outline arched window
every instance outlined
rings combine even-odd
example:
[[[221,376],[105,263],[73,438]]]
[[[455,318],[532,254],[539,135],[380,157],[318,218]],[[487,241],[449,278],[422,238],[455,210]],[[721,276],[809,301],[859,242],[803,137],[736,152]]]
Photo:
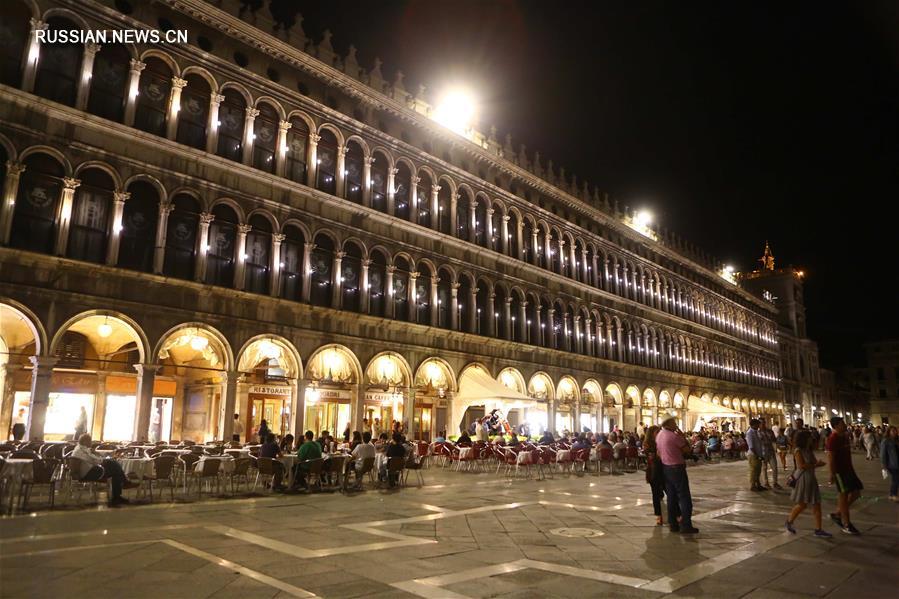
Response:
[[[334,254],[334,244],[329,236],[320,234],[315,237],[315,248],[311,255],[311,303],[316,306],[331,307],[331,283]]]
[[[499,252],[502,250],[502,244],[501,240],[502,232],[502,213],[499,206],[495,206],[492,214],[490,218],[489,243],[489,247]]]
[[[468,276],[460,276],[460,286],[457,291],[458,313],[458,318],[459,330],[471,333],[476,331],[472,329],[469,315],[474,308],[471,304],[472,291],[471,282]]]
[[[172,200],[172,210],[167,219],[166,242],[163,271],[166,276],[187,280],[193,279],[196,259],[197,241],[199,222],[200,205],[194,198],[186,194],[178,194]]]
[[[75,192],[71,215],[69,237],[66,250],[67,256],[74,259],[97,263],[105,262],[110,216],[114,198],[115,183],[106,172],[99,169],[87,169],[80,176],[81,183]]]
[[[334,133],[329,130],[325,129],[321,131],[321,138],[317,147],[317,165],[316,188],[333,196],[336,192],[337,145],[337,139]]]
[[[267,103],[262,102],[258,106],[259,113],[254,122],[253,145],[253,167],[271,173],[275,173],[275,148],[277,141],[279,126],[279,116],[274,107]]]
[[[386,270],[387,260],[383,253],[374,250],[371,254],[371,262],[369,268],[369,313],[374,316],[384,317],[386,314]]]
[[[345,254],[341,262],[342,309],[358,313],[361,309],[361,275],[362,267],[361,263],[362,251],[358,244],[348,241],[345,245]]]
[[[56,235],[58,205],[63,185],[62,178],[64,174],[63,167],[53,158],[45,154],[33,154],[24,160],[25,171],[21,175],[14,209],[10,243],[11,247],[49,254],[53,254]]]
[[[550,234],[551,237],[550,242],[550,269],[556,273],[562,273],[562,265],[559,241],[560,239],[558,233],[553,229]]]
[[[519,247],[518,238],[519,219],[517,213],[511,210],[508,212],[509,220],[507,226],[508,231],[507,235],[508,249],[508,254],[512,257],[518,259],[522,259],[522,255]]]
[[[553,348],[553,332],[549,318],[549,304],[546,300],[541,300],[539,309],[540,317],[539,341],[538,345],[549,348]]]
[[[22,1],[15,1],[11,2],[4,2],[0,8],[0,83],[18,88],[22,83],[22,67],[24,60],[24,54],[29,43],[31,14]]]
[[[526,325],[526,338],[524,341],[532,345],[541,345],[542,338],[540,328],[538,324],[538,317],[540,305],[539,299],[533,296],[529,296],[526,311],[527,320]]]
[[[489,224],[487,210],[488,199],[482,196],[477,198],[477,205],[475,211],[476,218],[475,223],[475,229],[476,243],[481,246],[487,248],[491,247],[490,240],[487,230]]]
[[[261,294],[268,294],[270,289],[270,270],[272,239],[272,227],[270,221],[259,213],[250,217],[248,224],[253,228],[247,233],[245,249],[246,257],[244,279],[244,287],[246,291]]]
[[[129,186],[127,191],[131,194],[124,207],[118,261],[118,266],[125,268],[147,272],[152,272],[159,204],[159,195],[156,188],[147,181],[137,181]]]
[[[244,97],[234,89],[228,89],[222,94],[224,98],[220,105],[218,118],[219,122],[217,155],[239,163],[242,159],[242,150],[246,111],[246,103]]]
[[[298,227],[290,225],[284,228],[285,237],[281,245],[280,259],[281,263],[280,278],[281,284],[280,297],[296,301],[300,301],[302,297],[302,291],[303,277],[302,273],[305,241],[302,230]]]
[[[354,141],[347,143],[348,150],[345,159],[345,195],[347,199],[361,205],[363,196],[364,154],[361,145]]]
[[[393,288],[394,316],[396,320],[406,321],[410,320],[410,314],[408,298],[409,296],[410,267],[408,261],[402,257],[397,257],[394,263],[395,267],[393,278]]]
[[[395,216],[403,220],[409,220],[411,212],[410,202],[411,198],[411,171],[405,163],[399,163],[395,179],[395,190],[394,194],[395,212]]]
[[[286,139],[287,150],[286,157],[286,177],[292,181],[305,185],[307,182],[307,158],[306,154],[309,137],[309,131],[306,122],[300,118],[295,116],[290,119],[291,127],[288,129]]]
[[[470,197],[466,191],[462,191],[459,195],[456,208],[456,234],[457,238],[467,241],[470,239],[470,213],[469,209],[471,201]]]
[[[232,287],[234,283],[234,264],[237,241],[237,232],[238,218],[233,209],[226,205],[218,204],[212,211],[214,219],[210,225],[208,235],[206,274],[206,284],[227,287]]]
[[[35,94],[53,101],[71,106],[75,105],[78,88],[78,80],[81,70],[83,47],[80,43],[52,43],[41,44],[40,56],[34,90]],[[72,21],[59,17],[53,17],[48,20],[48,32],[68,30],[81,30]]]
[[[437,291],[438,311],[438,319],[437,323],[440,328],[450,329],[452,325],[451,313],[452,307],[452,274],[446,270],[441,270],[437,272],[439,278]]]
[[[554,304],[553,325],[552,335],[553,339],[553,348],[562,350],[566,348],[565,341],[565,317],[567,312],[564,307],[559,301]]]
[[[431,208],[432,178],[426,172],[420,172],[418,181],[416,194],[417,198],[417,214],[415,220],[421,226],[430,228]]]
[[[430,325],[431,297],[431,269],[425,264],[420,264],[419,274],[415,282],[416,286],[415,291],[416,320],[417,324]]]
[[[494,319],[494,336],[500,339],[505,339],[508,330],[509,324],[506,318],[506,291],[500,286],[496,286],[494,294],[494,313],[491,315]]]
[[[201,150],[206,150],[207,134],[211,89],[205,78],[195,74],[191,74],[186,77],[187,84],[182,90],[180,101],[180,109],[178,113],[177,142]]]
[[[119,122],[123,121],[131,55],[121,43],[107,46],[103,46],[95,57],[90,84],[90,91],[87,108],[88,112],[107,119]]]
[[[438,230],[442,233],[449,235],[453,235],[451,216],[451,196],[452,192],[448,182],[444,181],[438,193]]]
[[[548,233],[544,225],[540,224],[537,229],[537,246],[536,250],[537,254],[537,265],[542,268],[546,269],[550,269],[546,248],[546,238]]]
[[[151,57],[146,60],[146,66],[142,72],[140,77],[134,126],[138,129],[162,137],[166,135],[166,122],[168,102],[170,96],[173,74],[168,65],[159,58]]]
[[[510,320],[508,323],[510,334],[510,340],[518,342],[524,342],[521,338],[521,325],[520,321],[521,305],[521,300],[518,294],[514,290],[511,294],[510,313]]]
[[[479,280],[476,296],[476,333],[480,335],[486,336],[490,334],[490,328],[489,323],[494,317],[488,304],[488,295],[489,291],[485,282]]]
[[[533,238],[534,230],[533,226],[529,220],[525,219],[522,235],[522,241],[523,245],[522,252],[518,255],[521,259],[531,264],[535,263],[534,262]]]
[[[374,153],[374,161],[371,167],[371,208],[387,214],[387,181],[388,177],[387,170],[389,165],[386,155],[379,153]]]

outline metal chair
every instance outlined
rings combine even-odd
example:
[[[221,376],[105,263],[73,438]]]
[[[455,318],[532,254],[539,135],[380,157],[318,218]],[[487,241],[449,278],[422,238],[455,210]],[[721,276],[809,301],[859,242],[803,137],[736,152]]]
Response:
[[[418,457],[411,455],[406,460],[404,470],[404,479],[403,484],[406,485],[408,480],[409,472],[411,471],[416,473],[419,483],[419,487],[424,485],[422,470],[426,465],[428,456]]]
[[[281,473],[282,481],[286,473],[284,465],[277,459],[260,457],[256,459],[256,463],[257,473],[251,491],[255,491],[256,487],[262,482],[263,486],[269,482],[269,488],[273,491],[273,484],[276,474]]]
[[[609,474],[614,474],[614,453],[612,449],[608,447],[600,447],[597,449],[598,461],[598,466],[601,473],[602,464],[607,462],[609,470]]]
[[[394,456],[389,458],[387,464],[387,482],[391,487],[402,483],[402,474],[405,467],[406,459],[405,457]]]
[[[49,504],[52,509],[55,504],[55,500],[56,480],[54,476],[60,461],[52,458],[44,460],[38,459],[33,461],[32,465],[33,473],[32,480],[26,480],[22,481],[19,492],[19,503],[21,511],[25,510],[32,491],[35,486],[48,485]]]
[[[206,482],[211,494],[211,482],[214,481],[216,485],[216,490],[220,495],[221,489],[221,484],[220,469],[221,461],[217,459],[207,459],[200,462],[199,470],[194,469],[190,474],[190,480],[196,480],[198,487],[198,499],[202,498],[202,492],[203,482]]]
[[[312,482],[321,491],[321,476],[323,471],[324,461],[322,458],[316,458],[314,459],[306,460],[298,465],[299,467],[299,473],[303,478],[308,490],[311,490]]]
[[[355,483],[352,488],[354,490],[363,490],[363,485],[362,480],[368,474],[370,478],[374,468],[375,458],[371,458],[366,458],[363,460],[359,469],[353,468],[354,477]],[[349,489],[348,484],[348,475],[345,475],[344,480],[344,485],[343,490],[345,491]]]
[[[158,486],[161,483],[169,483],[171,501],[174,501],[174,489],[176,485],[175,477],[175,472],[176,458],[172,456],[157,456],[153,458],[154,466],[154,472],[152,476],[144,476],[143,481],[147,483],[151,502],[153,501],[153,486],[155,482]]]
[[[98,489],[101,487],[108,489],[108,479],[102,465],[95,466],[101,469],[101,475],[99,479],[85,479],[84,476],[93,469],[93,466],[78,458],[68,457],[65,461],[65,466],[64,481],[68,487],[67,500],[72,498],[73,492],[73,488],[79,488],[78,499],[80,503],[81,490],[87,488],[89,492],[95,501],[99,501],[99,493]]]

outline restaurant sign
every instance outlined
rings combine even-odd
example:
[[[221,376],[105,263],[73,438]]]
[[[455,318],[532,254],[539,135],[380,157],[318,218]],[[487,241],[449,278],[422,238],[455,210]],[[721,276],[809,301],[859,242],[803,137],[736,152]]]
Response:
[[[291,396],[291,390],[289,386],[276,386],[252,385],[249,389],[249,394],[284,396]]]

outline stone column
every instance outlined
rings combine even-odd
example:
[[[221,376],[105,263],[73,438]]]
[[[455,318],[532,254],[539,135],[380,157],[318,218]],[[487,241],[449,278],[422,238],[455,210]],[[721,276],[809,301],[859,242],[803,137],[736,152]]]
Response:
[[[0,244],[4,245],[8,245],[9,241],[19,183],[20,176],[26,169],[25,165],[18,162],[6,161],[6,176],[4,181],[3,190],[2,205],[0,205]]]
[[[55,357],[43,356],[32,356],[28,358],[33,364],[31,390],[31,407],[29,413],[28,429],[25,438],[30,441],[43,441],[46,416],[49,402],[49,394],[51,389],[52,375],[53,368],[59,360]]]
[[[493,222],[492,217],[495,211],[492,207],[486,210],[486,220],[485,227],[487,247],[496,251],[497,247],[494,241],[496,233],[493,228]]]
[[[545,332],[545,323],[541,323],[541,313],[539,301],[535,307],[534,314],[535,319],[534,323],[534,328],[537,332],[537,338],[532,340],[532,344],[539,346],[546,346],[544,338]]]
[[[578,261],[576,244],[571,244],[569,248],[569,266],[568,271],[570,278],[577,280],[584,281],[582,273],[584,263]]]
[[[86,431],[91,434],[93,439],[100,440],[103,438],[103,432],[105,424],[105,417],[107,400],[106,395],[106,389],[107,371],[100,371],[96,373],[97,379],[97,392],[95,398],[93,414],[94,412],[93,425],[90,431]]]
[[[22,90],[28,93],[33,93],[40,53],[40,43],[36,33],[39,29],[45,31],[48,27],[47,23],[37,19],[31,18],[30,21],[31,28],[29,38],[28,48],[24,64],[23,73]]]
[[[451,328],[454,330],[460,330],[459,314],[458,291],[460,287],[460,283],[451,283]]]
[[[62,179],[64,185],[61,192],[59,225],[57,230],[56,249],[55,253],[59,256],[64,256],[66,252],[69,233],[74,194],[75,190],[80,184],[80,180],[72,178],[66,177]]]
[[[532,253],[532,262],[535,266],[539,265],[539,250],[540,246],[538,238],[537,230],[533,230],[531,235]]]
[[[360,310],[362,314],[370,314],[370,293],[369,270],[372,261],[369,259],[364,259],[361,261],[360,298]]]
[[[509,232],[509,225],[510,217],[506,215],[502,217],[501,234],[501,249],[502,253],[506,255],[510,255]]]
[[[439,326],[439,308],[438,285],[440,281],[439,277],[435,276],[431,278],[430,293],[430,322],[431,326],[435,327]]]
[[[430,227],[437,232],[440,229],[439,222],[439,201],[438,196],[441,186],[433,184],[431,189],[430,208],[431,212],[430,219]]]
[[[411,272],[409,278],[409,283],[407,297],[407,301],[409,306],[408,317],[409,322],[417,322],[418,316],[417,285],[417,279],[420,274],[419,272]]]
[[[290,121],[279,121],[275,158],[275,175],[280,177],[284,176],[286,168],[286,156],[288,149],[286,142],[287,131],[292,127]]]
[[[545,236],[544,245],[544,265],[546,269],[552,271],[552,256],[553,252],[552,247],[552,240],[551,236],[548,232]]]
[[[261,112],[257,109],[249,106],[245,108],[245,117],[243,141],[242,154],[242,163],[246,165],[252,165],[253,150],[255,137],[254,128],[255,119]]]
[[[321,136],[311,131],[310,130],[307,146],[307,186],[311,187],[315,187],[317,172],[317,166],[318,162],[317,155],[317,145],[321,138]]]
[[[487,325],[488,331],[481,333],[491,337],[496,337],[498,330],[498,313],[495,308],[495,293],[489,292],[487,298]]]
[[[387,265],[385,271],[386,271],[385,292],[385,317],[393,319],[395,316],[395,301],[394,294],[393,279],[396,267],[392,265]]]
[[[524,236],[523,232],[524,228],[524,222],[521,220],[517,221],[516,233],[516,237],[517,255],[515,256],[517,259],[524,260],[525,253],[524,248]]]
[[[342,251],[336,251],[333,260],[331,285],[332,289],[331,307],[335,309],[341,309],[342,305],[342,285],[343,281],[342,274],[342,258],[347,254]]]
[[[311,255],[316,246],[312,243],[306,242],[304,246],[302,278],[302,301],[306,303],[310,303],[311,297]]]
[[[351,386],[351,419],[350,419],[352,430],[361,430],[362,426],[363,404],[364,391],[361,384],[356,384]],[[339,432],[334,432],[335,436],[339,435],[341,431]]]
[[[590,356],[595,356],[594,338],[592,324],[592,319],[587,318],[584,323],[583,329],[584,331],[584,339],[586,351],[584,353]]]
[[[522,301],[519,307],[519,313],[518,317],[519,321],[518,325],[519,327],[519,342],[524,343],[529,343],[528,339],[529,327],[527,319],[527,309],[528,301]]]
[[[565,276],[568,271],[568,265],[566,264],[565,249],[565,243],[566,243],[564,239],[558,239],[559,267],[558,274]]]
[[[562,332],[565,343],[564,344],[564,348],[568,351],[573,351],[573,343],[571,331],[572,325],[570,321],[569,316],[567,312],[563,312],[562,319]]]
[[[452,236],[458,238],[459,236],[459,232],[457,222],[457,211],[458,201],[461,196],[457,193],[452,193],[450,197],[450,221],[451,225],[450,227]]]
[[[309,383],[304,379],[299,379],[296,383],[293,411],[294,419],[293,433],[296,440],[299,440],[305,434],[305,417],[306,391]]]
[[[555,328],[555,309],[551,307],[547,311],[547,338],[549,347],[554,349],[558,347]]]
[[[409,218],[411,222],[418,223],[419,217],[418,194],[418,190],[417,186],[420,181],[420,177],[418,177],[413,174],[410,179],[410,203]]]
[[[206,149],[209,154],[216,154],[218,147],[218,135],[220,124],[218,117],[220,105],[225,96],[213,93],[210,97],[209,116],[207,127],[207,140]]]
[[[601,280],[602,274],[598,268],[598,258],[596,253],[594,252],[592,256],[592,260],[590,266],[590,271],[592,275],[589,279],[590,284],[600,289],[603,285],[603,281]]]
[[[87,106],[93,69],[96,53],[100,50],[101,46],[95,43],[86,43],[83,49],[82,62],[80,72],[80,76],[77,91],[75,106],[77,110],[85,111]]]
[[[236,260],[236,266],[234,274],[234,288],[240,290],[244,289],[245,283],[246,247],[246,239],[247,235],[253,228],[248,224],[239,224],[237,228],[238,230]]]
[[[114,194],[113,211],[111,220],[112,224],[111,232],[107,249],[106,264],[113,266],[117,263],[121,237],[123,212],[125,202],[131,197],[129,192],[116,191]],[[164,227],[164,223],[158,226]],[[157,230],[157,239],[158,237],[158,228]]]
[[[573,321],[574,319],[573,328],[573,339],[572,350],[576,353],[585,353],[582,348],[581,327],[581,319],[580,315],[575,315]]]
[[[363,160],[363,189],[362,200],[363,206],[370,207],[371,205],[371,196],[372,192],[371,185],[371,166],[375,160],[375,156],[366,156]]]
[[[162,274],[164,269],[164,264],[167,234],[167,223],[169,215],[174,207],[172,203],[168,201],[161,201],[159,205],[159,213],[156,234],[156,242],[154,254],[153,271],[156,274]]]
[[[470,203],[469,212],[469,239],[470,243],[475,244],[477,243],[477,201],[473,199]]]
[[[233,433],[233,415],[235,412],[237,391],[240,374],[238,371],[226,371],[221,374],[221,383],[224,388],[222,393],[223,399],[219,421],[220,423],[221,438],[226,442],[231,440]]]
[[[204,212],[200,214],[199,229],[196,254],[198,258],[195,270],[194,280],[201,283],[205,281],[208,247],[209,249],[208,237],[209,225],[215,219],[213,214]]]
[[[348,146],[342,145],[337,148],[336,162],[336,189],[335,189],[337,197],[344,198],[346,197],[346,170],[345,163]]]
[[[15,377],[17,372],[24,370],[21,365],[8,363],[0,368],[3,372],[2,380],[3,384],[0,388],[0,420],[0,429],[5,436],[11,430],[12,424],[11,419],[14,415]]]
[[[387,210],[389,215],[395,215],[395,179],[398,169],[394,168],[387,168]]]
[[[487,334],[478,330],[478,326],[479,320],[478,316],[477,295],[478,288],[476,286],[471,288],[470,295],[469,325],[469,330],[474,333],[479,334]]]
[[[414,423],[414,419],[416,400],[416,392],[415,387],[409,387],[406,392],[405,395],[402,418],[400,419],[405,428],[406,436],[411,439],[415,439]]]
[[[516,323],[511,312],[512,297],[506,297],[503,306],[501,306],[506,325],[505,336],[504,334],[506,340],[512,340],[512,331]]]
[[[127,95],[125,99],[124,116],[124,124],[129,127],[133,127],[137,103],[137,99],[139,94],[139,84],[141,73],[145,68],[146,64],[138,60],[132,59],[130,61],[128,88]]]
[[[133,440],[140,441],[147,441],[151,417],[152,401],[156,374],[161,367],[160,365],[150,364],[136,364],[134,367],[138,374],[137,385],[137,412],[135,420],[135,430],[133,434]]]
[[[580,267],[580,271],[581,281],[588,284],[592,284],[591,279],[589,274],[593,272],[588,264],[587,251],[586,249],[582,248],[581,253]]]
[[[280,294],[280,280],[282,264],[280,256],[281,252],[281,245],[286,236],[284,234],[276,233],[272,235],[271,269],[270,286],[270,295],[277,298]]]
[[[177,132],[178,116],[180,109],[180,97],[183,89],[187,84],[187,80],[177,77],[172,77],[172,86],[169,101],[167,115],[166,137],[171,140],[175,140]]]

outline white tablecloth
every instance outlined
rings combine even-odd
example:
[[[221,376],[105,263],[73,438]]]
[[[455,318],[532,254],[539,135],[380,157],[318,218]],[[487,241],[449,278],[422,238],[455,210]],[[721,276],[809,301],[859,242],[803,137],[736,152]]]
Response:
[[[378,471],[382,469],[382,468],[386,468],[388,460],[386,453],[377,452],[375,455],[374,469]]]
[[[110,457],[118,450],[112,449],[98,449],[94,450],[94,452],[99,455],[105,457]]]
[[[295,454],[286,454],[277,459],[283,464],[286,471],[285,475],[286,481],[285,483],[288,487],[292,485],[294,478],[293,469],[298,460],[298,456]]]
[[[206,461],[219,461],[219,472],[225,474],[229,474],[233,472],[235,467],[235,460],[229,456],[205,456],[200,458],[195,466],[195,472],[201,472],[203,468],[203,463]]]
[[[118,460],[126,476],[130,478],[143,479],[141,478],[152,476],[154,469],[154,460],[147,458],[123,458]]]

